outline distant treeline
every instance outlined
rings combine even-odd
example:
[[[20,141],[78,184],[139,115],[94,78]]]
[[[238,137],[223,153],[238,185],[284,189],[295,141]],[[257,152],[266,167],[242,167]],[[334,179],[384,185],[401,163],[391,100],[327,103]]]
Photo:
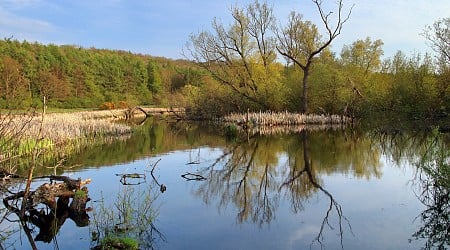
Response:
[[[78,47],[67,45],[61,46],[32,43],[26,41],[20,42],[16,40],[5,39],[0,41],[0,108],[19,108],[42,105],[43,96],[46,96],[48,107],[65,108],[94,108],[99,107],[106,102],[114,104],[143,105],[168,105],[171,101],[171,94],[184,85],[190,83],[192,76],[198,73],[194,64],[181,60],[177,61],[122,51]]]
[[[251,88],[244,82],[236,88],[248,88],[254,92],[253,100],[249,100],[233,91],[229,86],[223,84],[199,65],[187,60],[175,60],[121,51],[69,46],[46,45],[8,39],[0,40],[0,108],[21,108],[41,105],[43,95],[48,101],[48,106],[63,108],[97,108],[106,103],[136,105],[183,106],[204,115],[218,115],[236,111],[259,110],[290,111],[297,112],[301,110],[302,71],[290,64],[276,63],[269,70],[262,71],[256,58],[253,63],[253,71],[271,75],[262,83],[255,82],[255,87]],[[367,38],[344,47],[339,56],[327,49],[317,58],[311,71],[309,89],[309,112],[320,113],[348,114],[360,117],[380,113],[399,115],[416,119],[429,118],[438,119],[447,118],[450,107],[450,98],[449,91],[450,73],[447,68],[443,68],[429,55],[416,54],[409,57],[400,51],[391,58],[381,60],[383,43],[379,40],[373,41]],[[221,64],[216,64],[219,73]],[[235,72],[236,77],[241,73]]]

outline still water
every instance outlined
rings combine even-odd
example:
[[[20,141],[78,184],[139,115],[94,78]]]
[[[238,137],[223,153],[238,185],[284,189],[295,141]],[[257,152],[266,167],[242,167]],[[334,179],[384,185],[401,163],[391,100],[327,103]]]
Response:
[[[93,146],[68,159],[63,174],[72,178],[93,179],[88,185],[90,201],[88,207],[89,224],[79,227],[70,218],[60,222],[49,242],[36,241],[37,249],[91,249],[109,234],[139,239],[141,249],[418,249],[441,239],[432,233],[433,224],[422,216],[427,207],[422,198],[426,178],[417,166],[420,158],[429,147],[430,135],[420,133],[410,134],[386,130],[365,131],[344,129],[304,130],[291,133],[242,134],[232,138],[225,137],[213,126],[198,124],[150,120],[136,129],[135,136],[102,145]],[[30,249],[30,243],[20,225],[10,214],[0,225],[1,249]],[[34,239],[41,229],[29,222],[28,226]],[[7,213],[5,207],[0,207],[3,219]]]

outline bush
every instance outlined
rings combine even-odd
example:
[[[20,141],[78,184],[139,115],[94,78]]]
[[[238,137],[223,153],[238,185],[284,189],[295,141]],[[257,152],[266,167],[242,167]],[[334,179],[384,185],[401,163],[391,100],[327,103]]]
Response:
[[[115,108],[115,104],[111,102],[106,102],[102,103],[99,107],[100,110],[111,110]]]

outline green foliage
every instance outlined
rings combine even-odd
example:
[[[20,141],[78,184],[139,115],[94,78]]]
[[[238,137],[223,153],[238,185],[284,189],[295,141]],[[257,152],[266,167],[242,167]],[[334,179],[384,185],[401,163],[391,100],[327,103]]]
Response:
[[[99,249],[106,250],[121,249],[134,250],[138,250],[139,248],[139,243],[135,239],[128,237],[122,237],[124,238],[118,237],[108,237],[104,239],[103,239],[99,248]]]
[[[160,92],[162,87],[162,80],[160,70],[155,61],[149,61],[147,65],[148,79],[148,87],[151,91],[152,93],[156,94]]]
[[[224,126],[225,136],[226,134],[227,138],[236,138],[238,134],[238,129],[236,125],[234,124],[228,124]]]
[[[87,192],[83,190],[79,189],[75,191],[74,195],[74,199],[81,199],[87,196]]]
[[[46,96],[49,107],[68,108],[96,108],[104,102],[114,102],[125,101],[131,105],[167,104],[170,97],[165,95],[172,87],[174,78],[181,76],[179,85],[189,84],[201,84],[195,79],[199,75],[194,64],[181,61],[173,61],[162,58],[156,58],[122,51],[87,49],[75,46],[68,46],[44,45],[37,43],[20,42],[15,40],[0,40],[0,108],[29,107],[38,103],[42,96]],[[191,71],[184,75],[179,72],[191,67]],[[171,62],[172,66],[166,67]]]
[[[243,46],[236,49],[245,53],[240,56],[230,52],[226,58],[205,64],[199,53],[194,61],[204,63],[198,64],[188,61],[159,58],[120,51],[89,49],[73,46],[44,45],[7,39],[0,41],[0,108],[14,108],[41,107],[42,96],[46,96],[48,108],[99,108],[103,109],[139,105],[162,105],[188,108],[198,117],[208,118],[236,112],[267,110],[299,112],[304,102],[302,83],[305,73],[293,64],[283,65],[277,61],[272,41],[266,40],[266,48],[256,46],[263,40],[260,33],[254,33],[259,11],[265,12],[264,5],[254,5],[252,9],[234,9],[233,16],[236,22],[225,32],[223,24],[215,23],[215,33],[201,33],[191,38],[193,45],[207,45],[210,38],[223,36],[237,39],[235,32],[242,30],[247,36],[238,41]],[[383,41],[369,38],[344,46],[339,58],[327,48],[315,56],[308,72],[308,108],[311,112],[344,114],[368,118],[382,114],[386,116],[400,116],[412,120],[435,119],[447,120],[450,108],[450,71],[446,60],[435,60],[429,55],[415,54],[409,57],[400,51],[392,57],[381,60]],[[316,44],[309,42],[321,38],[314,24],[293,15],[299,26],[297,32],[306,32],[298,43],[314,50]],[[436,34],[447,23],[441,20],[427,39],[437,39]],[[245,26],[240,27],[238,20],[246,20]],[[303,61],[305,55],[299,53],[297,58]]]
[[[369,37],[364,40],[358,40],[354,42],[351,46],[345,45],[342,50],[341,55],[341,59],[344,65],[353,66],[358,68],[362,70],[366,75],[370,72],[378,71],[381,65],[381,57],[383,53],[382,47],[383,43],[380,39],[373,41]]]

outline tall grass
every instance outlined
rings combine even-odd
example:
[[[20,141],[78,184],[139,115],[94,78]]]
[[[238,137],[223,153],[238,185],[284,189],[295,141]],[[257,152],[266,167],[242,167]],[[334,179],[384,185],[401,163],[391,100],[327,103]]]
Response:
[[[266,112],[238,113],[233,113],[224,117],[223,120],[226,123],[234,123],[240,125],[245,124],[248,126],[291,126],[295,125],[318,124],[345,124],[353,122],[350,117],[337,115],[326,115],[308,114],[304,114],[285,112],[272,112],[268,111]]]
[[[46,114],[43,119],[38,113],[18,114],[0,114],[0,120],[6,121],[1,124],[0,153],[0,169],[7,164],[23,165],[18,167],[23,170],[22,166],[27,164],[27,158],[31,157],[33,150],[39,150],[43,151],[42,158],[46,161],[52,159],[60,158],[72,153],[83,147],[90,144],[95,140],[111,140],[108,138],[118,138],[129,137],[131,133],[131,127],[126,124],[117,122],[114,120],[117,116],[110,111],[81,111],[83,112],[65,113],[54,113]],[[11,160],[21,158],[20,162]],[[10,165],[7,169],[11,169]]]

